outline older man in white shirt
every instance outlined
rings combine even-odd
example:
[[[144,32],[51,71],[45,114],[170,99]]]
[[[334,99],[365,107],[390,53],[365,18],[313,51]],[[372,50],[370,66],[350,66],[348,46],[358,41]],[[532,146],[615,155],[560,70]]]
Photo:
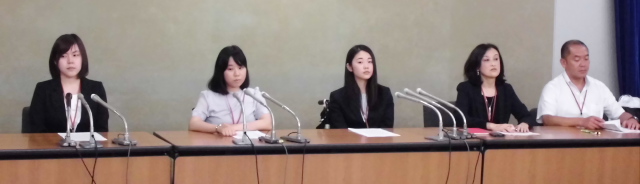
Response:
[[[577,40],[570,40],[563,44],[561,50],[561,63],[565,70],[561,75],[556,77],[546,84],[542,92],[538,107],[537,121],[545,125],[570,126],[583,127],[589,129],[602,129],[605,121],[601,118],[604,113],[609,119],[619,119],[623,127],[636,130],[640,129],[640,125],[637,118],[629,113],[625,112],[621,106],[616,102],[615,98],[607,86],[600,81],[587,75],[590,63],[588,47],[581,41]]]

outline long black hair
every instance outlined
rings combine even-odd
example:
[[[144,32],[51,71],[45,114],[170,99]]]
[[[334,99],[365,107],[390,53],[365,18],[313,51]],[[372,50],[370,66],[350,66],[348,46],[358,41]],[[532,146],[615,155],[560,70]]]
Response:
[[[500,52],[497,46],[493,44],[489,43],[483,43],[475,47],[470,54],[464,66],[464,75],[467,80],[473,85],[479,86],[483,83],[478,71],[482,63],[482,60],[487,51],[491,49],[495,49],[498,53],[500,60],[500,73],[496,78],[495,85],[498,86],[502,85],[506,82],[505,75],[505,70],[502,57]]]
[[[214,71],[213,75],[208,84],[208,88],[212,91],[220,94],[225,95],[229,94],[227,87],[226,81],[224,77],[224,73],[228,66],[230,57],[234,60],[237,65],[242,66],[246,68],[246,74],[245,81],[241,84],[240,88],[244,89],[248,87],[250,83],[249,76],[249,72],[247,60],[243,52],[239,47],[235,45],[231,45],[226,47],[221,50],[216,60]]]
[[[367,98],[367,103],[370,107],[376,105],[376,100],[378,96],[378,90],[377,73],[376,60],[373,52],[368,46],[364,45],[355,45],[348,51],[346,59],[346,64],[351,65],[354,58],[359,52],[366,52],[371,55],[373,67],[373,71],[372,75],[367,82],[366,88]],[[355,74],[347,69],[345,65],[345,76],[344,87],[346,91],[346,96],[350,99],[355,99],[351,101],[353,106],[360,106],[361,102],[361,93],[359,88],[355,79]]]

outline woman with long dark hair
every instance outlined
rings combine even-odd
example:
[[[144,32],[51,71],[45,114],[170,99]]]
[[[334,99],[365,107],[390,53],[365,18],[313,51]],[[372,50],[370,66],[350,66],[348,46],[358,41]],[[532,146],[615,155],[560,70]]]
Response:
[[[529,112],[526,106],[520,101],[513,88],[505,79],[503,59],[497,46],[488,43],[476,46],[468,57],[464,67],[464,75],[467,80],[460,83],[457,87],[458,94],[457,95],[456,105],[465,115],[468,122],[468,127],[473,128],[480,128],[503,132],[529,132],[530,126],[534,125],[535,121],[534,117]],[[509,119],[512,114],[519,122],[517,126],[509,124]]]
[[[330,98],[329,109],[327,117],[331,128],[393,128],[394,122],[394,107],[393,98],[388,87],[378,84],[377,79],[377,72],[375,56],[370,48],[364,45],[356,45],[349,50],[346,58],[344,87],[330,93]]]

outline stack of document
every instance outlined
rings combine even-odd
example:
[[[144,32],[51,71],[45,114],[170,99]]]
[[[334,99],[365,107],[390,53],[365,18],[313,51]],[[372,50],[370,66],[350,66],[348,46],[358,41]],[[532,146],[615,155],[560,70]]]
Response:
[[[401,136],[383,129],[377,128],[369,128],[361,129],[349,128],[348,130],[350,131],[366,137],[388,137]]]
[[[606,121],[604,124],[604,129],[611,131],[622,133],[640,133],[640,130],[633,130],[622,127],[620,123],[620,120],[613,120],[609,121]]]
[[[530,132],[499,132],[505,135],[518,136],[525,136],[540,135],[540,133]]]
[[[480,128],[468,128],[468,132],[473,134],[480,135],[487,135],[491,132],[490,131]]]
[[[498,132],[505,135],[518,136],[527,136],[536,135],[540,135],[539,133],[529,132],[522,133],[520,132]],[[472,133],[478,135],[488,135],[490,132],[491,131],[479,128],[468,128],[469,133]]]
[[[247,135],[249,138],[250,139],[257,139],[262,136],[265,136],[265,134],[259,131],[246,131]],[[235,136],[232,136],[237,139],[241,139],[244,136],[242,131],[237,131]]]
[[[88,132],[79,132],[77,133],[70,133],[70,136],[71,140],[78,142],[85,141],[90,141],[90,133]],[[106,141],[107,139],[102,136],[98,133],[94,133],[95,140],[98,141]],[[58,133],[63,139],[66,135],[66,133]]]

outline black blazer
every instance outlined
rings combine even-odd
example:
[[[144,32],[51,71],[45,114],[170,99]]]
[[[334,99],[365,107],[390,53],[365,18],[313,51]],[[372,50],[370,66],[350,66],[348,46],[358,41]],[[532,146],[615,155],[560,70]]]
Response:
[[[465,115],[469,128],[481,128],[486,129],[486,124],[488,121],[487,109],[485,105],[484,97],[482,94],[481,86],[476,86],[467,81],[460,83],[457,87],[457,96],[456,105]],[[519,123],[525,122],[530,126],[536,126],[535,117],[530,114],[526,106],[520,101],[513,88],[510,84],[506,83],[505,84],[496,86],[497,94],[497,98],[494,121],[493,123],[504,124],[509,122],[510,115],[513,114]]]
[[[363,120],[359,103],[357,106],[350,102],[357,99],[348,99],[345,88],[344,87],[331,92],[327,116],[331,129],[348,128],[366,128],[366,124]],[[369,106],[368,120],[369,128],[393,128],[394,122],[394,104],[390,89],[387,87],[379,85],[378,90],[379,95],[375,106]]]
[[[47,133],[66,132],[67,124],[67,119],[65,109],[64,97],[62,85],[60,79],[52,79],[37,83],[31,102],[29,116],[31,128],[30,133]],[[92,111],[94,122],[94,130],[97,132],[108,132],[108,122],[109,114],[107,109],[90,99],[91,94],[98,94],[106,103],[107,97],[102,82],[86,79],[81,79],[81,91]],[[88,113],[83,106],[81,113],[81,119],[77,127],[76,132],[88,132],[90,129],[90,122]]]

